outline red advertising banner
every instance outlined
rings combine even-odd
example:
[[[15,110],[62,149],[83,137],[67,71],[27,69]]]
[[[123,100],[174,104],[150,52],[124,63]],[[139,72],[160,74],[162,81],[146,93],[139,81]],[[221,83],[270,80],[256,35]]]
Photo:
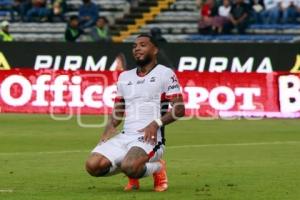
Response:
[[[186,109],[186,116],[219,117],[232,117],[236,116],[253,117],[272,117],[295,118],[300,117],[300,75],[295,74],[271,73],[267,74],[257,73],[232,73],[226,72],[220,73],[178,72],[177,75],[182,88]],[[45,70],[16,69],[0,71],[0,112],[5,113],[11,112],[24,113],[87,114],[109,114],[111,112],[116,94],[116,83],[119,72],[109,72],[111,71],[96,72],[52,70]]]
[[[110,113],[113,105],[116,92],[116,88],[115,84],[119,73],[106,71],[99,73],[93,73],[82,71],[69,71],[59,70],[55,71],[51,70],[41,70],[37,71],[29,69],[20,69],[18,70],[6,70],[0,71],[0,104],[1,112],[43,113],[76,114],[105,114]]]

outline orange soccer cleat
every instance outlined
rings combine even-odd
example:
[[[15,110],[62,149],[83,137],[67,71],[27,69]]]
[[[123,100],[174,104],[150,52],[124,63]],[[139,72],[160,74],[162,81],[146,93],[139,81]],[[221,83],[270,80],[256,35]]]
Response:
[[[167,190],[168,186],[168,182],[166,170],[166,164],[164,160],[159,160],[160,164],[161,162],[162,167],[159,171],[153,174],[154,182],[154,191],[159,192],[163,192]]]
[[[124,191],[129,191],[138,190],[140,188],[139,181],[140,180],[136,179],[129,178],[129,180],[128,184],[124,187]]]

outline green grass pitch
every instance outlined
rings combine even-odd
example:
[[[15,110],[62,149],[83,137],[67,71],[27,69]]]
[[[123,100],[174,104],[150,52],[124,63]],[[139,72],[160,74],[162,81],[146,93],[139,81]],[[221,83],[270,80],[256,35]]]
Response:
[[[121,174],[113,177],[101,178],[90,177],[84,170],[84,164],[89,152],[96,144],[103,128],[79,127],[78,120],[87,125],[99,124],[104,117],[94,116],[85,116],[79,119],[75,117],[69,120],[54,120],[46,115],[9,115],[1,114],[0,119],[0,200],[62,200],[151,199],[172,199],[235,200],[300,200],[300,120],[195,120],[181,121],[167,127],[167,146],[164,158],[167,162],[167,166],[169,178],[169,190],[164,193],[158,193],[152,192],[152,177],[141,180],[141,190],[136,192],[123,192],[123,187],[128,180]]]

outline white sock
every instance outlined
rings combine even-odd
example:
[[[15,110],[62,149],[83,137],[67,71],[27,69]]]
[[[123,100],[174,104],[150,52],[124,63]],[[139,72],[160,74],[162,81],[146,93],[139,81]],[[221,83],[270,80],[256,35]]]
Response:
[[[145,164],[146,170],[145,174],[142,176],[145,177],[149,176],[156,172],[158,172],[161,168],[162,166],[160,162],[149,162]]]

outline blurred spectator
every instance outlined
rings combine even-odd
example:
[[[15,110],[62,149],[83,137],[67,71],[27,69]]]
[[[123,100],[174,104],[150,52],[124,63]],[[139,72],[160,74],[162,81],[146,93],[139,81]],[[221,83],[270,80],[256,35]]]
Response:
[[[31,0],[14,0],[13,9],[17,12],[20,17],[21,21],[25,21],[26,14],[31,7]]]
[[[90,32],[92,41],[98,42],[101,41],[110,41],[111,39],[109,32],[109,28],[107,19],[104,17],[99,17],[97,21],[96,22],[96,26],[92,28],[91,33]]]
[[[282,0],[264,0],[265,10],[262,14],[263,22],[263,23],[268,24],[273,24],[277,23],[278,20],[279,22],[280,8],[280,1]]]
[[[26,15],[27,21],[31,22],[36,21],[43,22],[48,20],[50,16],[50,12],[51,12],[47,7],[47,1],[45,0],[32,0],[32,8],[28,10],[27,14]]]
[[[299,0],[278,0],[274,1],[269,0],[265,0],[266,11],[265,11],[263,16],[264,18],[264,22],[268,24],[287,23],[296,23],[297,19],[299,15],[299,8],[300,4]]]
[[[263,21],[263,13],[265,9],[264,1],[262,0],[250,0],[250,4],[252,11],[252,16],[255,23],[262,23]]]
[[[215,3],[215,0],[207,0],[203,5],[202,3],[201,10],[201,18],[198,25],[199,31],[199,33],[204,34],[210,34],[212,30],[213,21],[213,17],[217,15],[218,11],[218,9]]]
[[[219,6],[218,11],[218,15],[213,18],[213,31],[216,33],[223,33],[223,26],[228,23],[230,22],[230,18],[231,4],[230,0],[223,0],[223,2],[221,6]]]
[[[265,3],[266,9],[263,16],[264,20],[264,23],[269,24],[275,24],[279,22],[281,9],[281,0],[265,0]]]
[[[98,14],[98,9],[97,5],[92,2],[90,1],[92,0],[83,0],[83,5],[81,5],[79,9],[79,13],[80,27],[83,29],[93,26],[96,22],[99,15]]]
[[[235,2],[232,6],[230,13],[230,22],[224,25],[224,33],[229,34],[230,34],[232,29],[236,28],[238,32],[238,34],[245,34],[245,31],[248,25],[248,20],[250,9],[249,10],[249,5],[244,2],[244,0],[235,0]]]
[[[67,7],[66,2],[65,0],[51,0],[52,3],[51,8],[51,21],[58,22],[65,21],[65,17],[64,15],[66,11]]]
[[[78,40],[83,33],[84,35],[84,31],[83,30],[79,28],[79,18],[76,16],[71,16],[69,20],[67,28],[65,32],[65,41],[70,42],[74,42],[78,41]]]
[[[167,43],[167,41],[162,35],[161,29],[159,28],[152,28],[150,31],[151,36],[159,43]]]
[[[10,14],[10,19],[13,21],[15,21],[13,9],[13,0],[0,0],[0,10],[3,11],[4,11]]]
[[[127,0],[127,1],[130,5],[131,8],[135,8],[138,7],[139,0]]]
[[[282,23],[295,23],[297,22],[297,18],[299,15],[299,11],[300,1],[298,0],[285,0],[281,2],[282,19],[281,20]]]
[[[7,21],[3,21],[1,24],[0,39],[1,42],[12,42],[14,39],[12,35],[10,34],[9,29],[9,22]]]

